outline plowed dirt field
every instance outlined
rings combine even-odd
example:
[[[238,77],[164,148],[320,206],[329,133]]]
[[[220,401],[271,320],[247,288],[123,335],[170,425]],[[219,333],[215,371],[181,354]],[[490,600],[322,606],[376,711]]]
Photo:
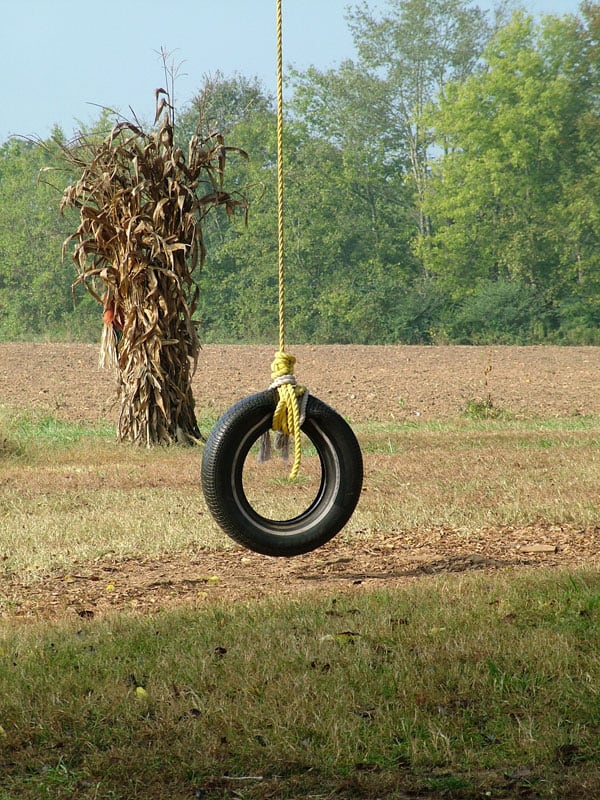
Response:
[[[470,400],[485,400],[489,395],[496,407],[505,408],[517,416],[564,416],[600,413],[600,347],[529,347],[311,346],[289,346],[288,351],[297,357],[296,376],[301,383],[352,421],[377,420],[435,419],[459,415]],[[97,369],[98,347],[94,345],[50,344],[0,344],[0,403],[22,407],[45,408],[61,418],[93,420],[116,417],[113,379],[110,372]],[[203,347],[193,385],[197,406],[222,411],[239,398],[267,387],[270,382],[270,365],[274,351],[273,347],[221,346]]]

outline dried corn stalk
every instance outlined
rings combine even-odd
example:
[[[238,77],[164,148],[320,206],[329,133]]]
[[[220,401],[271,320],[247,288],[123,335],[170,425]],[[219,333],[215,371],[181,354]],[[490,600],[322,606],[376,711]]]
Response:
[[[193,319],[199,293],[194,274],[201,269],[205,253],[201,225],[209,210],[221,204],[230,215],[240,208],[246,212],[246,202],[223,191],[223,177],[227,152],[235,148],[226,147],[220,134],[202,135],[200,125],[189,143],[187,158],[174,142],[172,108],[166,90],[157,91],[157,111],[154,130],[146,133],[138,123],[119,122],[102,142],[82,137],[64,148],[66,157],[82,177],[65,190],[60,208],[76,207],[80,214],[80,227],[64,242],[63,251],[75,241],[73,256],[79,274],[73,285],[84,284],[104,308],[104,329],[101,346],[101,363],[113,363],[117,369],[120,405],[118,439],[149,445],[199,439],[191,385],[200,347]]]

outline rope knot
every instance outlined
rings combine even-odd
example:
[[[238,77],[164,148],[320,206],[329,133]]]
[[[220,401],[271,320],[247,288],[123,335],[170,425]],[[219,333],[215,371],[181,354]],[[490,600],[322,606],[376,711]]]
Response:
[[[299,471],[301,456],[301,418],[298,400],[298,394],[303,394],[303,389],[296,389],[297,382],[293,372],[296,358],[281,350],[276,353],[271,365],[272,375],[272,383],[270,388],[277,389],[279,400],[273,416],[272,429],[294,439],[294,462],[290,474],[290,479],[297,477]]]
[[[283,383],[296,383],[293,373],[296,359],[293,355],[289,354],[280,349],[275,355],[271,367],[271,375],[273,382],[281,381]],[[285,378],[291,380],[282,380]]]

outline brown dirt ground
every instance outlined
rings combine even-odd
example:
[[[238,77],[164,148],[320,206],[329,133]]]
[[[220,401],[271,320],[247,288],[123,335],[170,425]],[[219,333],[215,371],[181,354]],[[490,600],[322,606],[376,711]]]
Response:
[[[203,604],[214,599],[245,600],[274,596],[292,596],[306,592],[333,593],[404,584],[442,574],[548,567],[600,566],[598,550],[599,527],[585,530],[543,524],[523,529],[491,529],[468,541],[457,531],[440,529],[418,530],[406,535],[378,535],[348,542],[342,535],[314,553],[288,560],[266,558],[236,547],[222,551],[196,550],[155,560],[108,561],[78,565],[72,574],[52,574],[37,582],[3,581],[2,593],[8,602],[0,616],[30,619],[68,617],[85,619],[122,609],[143,612],[185,604]],[[287,349],[298,358],[296,376],[313,392],[357,424],[366,420],[428,420],[458,416],[469,401],[491,399],[494,405],[522,417],[600,415],[600,348],[518,347],[438,347],[291,346]],[[116,420],[115,389],[111,374],[97,369],[98,346],[67,344],[0,344],[0,405],[40,409],[69,420]],[[273,347],[211,346],[203,348],[193,387],[198,408],[219,414],[239,398],[268,386]]]
[[[572,416],[582,414],[600,414],[598,379],[600,372],[600,347],[537,347],[305,346],[288,346],[288,351],[297,357],[296,375],[300,383],[356,423],[368,419],[392,420],[429,419],[456,416],[470,400],[491,397],[495,405],[518,415]],[[116,419],[113,381],[110,372],[97,370],[98,349],[97,345],[51,344],[0,344],[0,404],[41,408],[68,420]],[[270,365],[275,348],[209,345],[202,349],[193,389],[198,407],[220,411],[247,394],[264,389],[270,382]]]

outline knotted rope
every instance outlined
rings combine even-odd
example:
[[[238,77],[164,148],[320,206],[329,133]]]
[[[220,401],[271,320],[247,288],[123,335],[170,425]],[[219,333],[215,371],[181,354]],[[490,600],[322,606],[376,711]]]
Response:
[[[285,436],[293,439],[294,445],[294,460],[289,476],[291,480],[298,476],[301,460],[301,414],[298,400],[298,396],[305,391],[303,387],[297,387],[296,379],[293,374],[294,365],[296,361],[295,357],[280,350],[275,355],[271,368],[273,381],[270,388],[277,389],[279,400],[274,412],[272,426],[273,430],[280,432]]]

